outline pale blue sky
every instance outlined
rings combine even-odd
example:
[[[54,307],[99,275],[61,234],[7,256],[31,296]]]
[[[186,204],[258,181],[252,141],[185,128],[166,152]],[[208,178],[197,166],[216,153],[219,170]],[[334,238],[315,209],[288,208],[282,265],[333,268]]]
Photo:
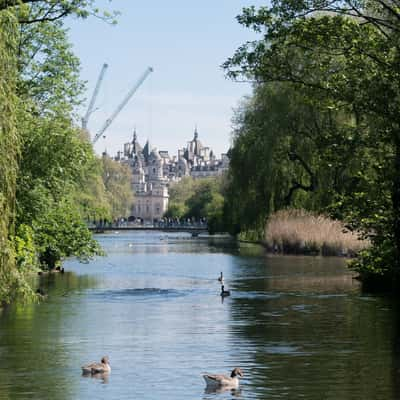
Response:
[[[99,0],[98,5],[104,8],[115,9],[121,12],[116,26],[110,26],[94,17],[84,21],[69,21],[70,37],[75,53],[81,60],[82,78],[88,81],[87,99],[91,97],[102,63],[107,62],[109,66],[98,100],[98,110],[92,114],[89,125],[92,135],[97,132],[147,67],[152,66],[154,70],[107,131],[105,139],[100,138],[95,147],[98,154],[106,148],[110,154],[115,154],[131,137],[135,126],[142,146],[148,137],[152,145],[174,154],[192,138],[195,125],[197,124],[200,141],[214,149],[217,154],[228,151],[230,141],[232,108],[236,107],[241,97],[252,92],[249,84],[232,82],[226,79],[220,66],[234,51],[241,44],[256,37],[253,33],[238,24],[235,17],[243,7],[251,5],[265,5],[266,1],[254,0],[204,0],[200,2],[187,0],[151,0],[138,2],[129,0]]]

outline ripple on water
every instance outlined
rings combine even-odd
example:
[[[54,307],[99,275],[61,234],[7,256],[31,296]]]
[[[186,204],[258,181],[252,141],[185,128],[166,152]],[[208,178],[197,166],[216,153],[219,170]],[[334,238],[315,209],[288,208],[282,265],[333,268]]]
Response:
[[[90,296],[96,299],[103,299],[109,301],[122,301],[131,299],[133,297],[138,300],[147,300],[157,298],[161,298],[163,299],[181,297],[187,295],[188,291],[171,289],[151,288],[130,288],[126,289],[110,290],[93,291]]]
[[[299,346],[295,346],[287,344],[278,344],[276,345],[270,345],[264,346],[264,352],[268,354],[277,355],[292,355],[301,356],[308,355],[311,353],[305,351],[301,348]]]
[[[234,297],[240,299],[277,299],[281,297],[281,293],[270,293],[255,291],[235,291],[234,293]]]

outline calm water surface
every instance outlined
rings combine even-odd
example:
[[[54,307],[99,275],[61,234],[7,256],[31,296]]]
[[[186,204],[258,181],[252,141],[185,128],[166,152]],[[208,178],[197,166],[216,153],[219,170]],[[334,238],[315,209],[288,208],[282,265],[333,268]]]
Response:
[[[266,256],[254,246],[240,246],[219,240],[193,239],[188,236],[157,233],[117,233],[97,236],[107,252],[107,257],[99,258],[87,264],[70,261],[66,263],[67,274],[43,277],[41,284],[50,295],[43,304],[24,307],[12,307],[0,313],[0,399],[233,399],[400,399],[399,324],[399,308],[390,299],[363,295],[341,259],[331,258]],[[227,372],[239,365],[245,374],[239,391],[206,392],[201,372]],[[108,354],[113,368],[109,377],[95,378],[81,376],[80,365],[100,358]],[[222,270],[232,296],[221,302],[217,278]]]

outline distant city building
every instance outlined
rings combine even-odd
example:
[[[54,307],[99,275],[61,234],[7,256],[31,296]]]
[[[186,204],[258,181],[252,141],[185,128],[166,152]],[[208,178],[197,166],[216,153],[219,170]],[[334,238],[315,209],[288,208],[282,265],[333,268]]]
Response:
[[[193,139],[187,143],[186,147],[178,149],[178,155],[171,157],[167,151],[159,151],[147,141],[143,148],[138,141],[136,131],[134,132],[132,141],[124,144],[124,153],[119,152],[115,159],[120,162],[129,165],[133,172],[132,187],[135,194],[135,203],[131,214],[137,218],[153,221],[161,219],[168,208],[168,187],[171,182],[176,182],[186,176],[191,176],[195,179],[220,175],[229,168],[229,160],[227,154],[222,154],[220,159],[217,159],[210,147],[204,147],[198,138],[198,133],[196,127]]]

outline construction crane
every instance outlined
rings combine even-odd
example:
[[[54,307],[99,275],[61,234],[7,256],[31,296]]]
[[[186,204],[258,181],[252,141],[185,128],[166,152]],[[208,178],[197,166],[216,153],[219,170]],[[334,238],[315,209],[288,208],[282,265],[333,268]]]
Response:
[[[137,90],[142,84],[151,72],[153,72],[153,67],[148,67],[143,74],[128,93],[120,104],[109,118],[105,122],[103,126],[100,130],[94,137],[92,141],[93,145],[100,138],[115,119],[131,98]]]
[[[108,67],[108,64],[104,63],[103,65],[96,84],[91,100],[86,113],[84,117],[82,119],[82,129],[87,129],[88,121],[90,116],[94,110],[93,109],[96,100],[98,95],[99,90],[101,85],[106,71]]]

